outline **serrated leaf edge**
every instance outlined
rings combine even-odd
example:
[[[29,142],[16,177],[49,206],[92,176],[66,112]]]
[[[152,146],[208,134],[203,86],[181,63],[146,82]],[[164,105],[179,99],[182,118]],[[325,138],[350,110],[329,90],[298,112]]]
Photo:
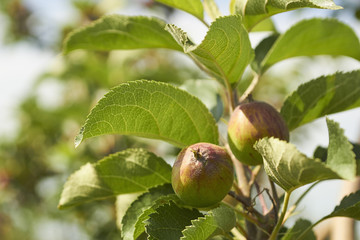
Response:
[[[326,18],[314,17],[316,18],[305,19],[300,21],[296,23],[290,27],[283,33],[279,36],[270,49],[260,64],[262,71],[263,72],[267,71],[270,68],[277,63],[286,60],[291,58],[289,58],[287,58],[279,61],[269,66],[267,66],[265,65],[268,59],[271,55],[275,48],[278,42],[280,42],[288,32],[293,30],[295,28],[304,23],[316,20],[332,22],[334,22],[343,26],[344,27],[348,28],[348,30],[352,31],[354,35],[356,35],[352,28],[343,22],[338,20],[339,19],[331,18]],[[299,56],[293,56],[295,57],[290,57],[292,58],[297,57],[301,57]]]
[[[216,139],[212,139],[214,144],[217,144],[219,135],[218,136],[217,125],[216,120],[204,103],[198,98],[186,91],[180,88],[174,86],[170,84],[156,81],[152,80],[147,80],[143,79],[141,80],[136,80],[123,83],[119,84],[118,86],[114,87],[102,97],[92,109],[86,118],[84,125],[81,128],[78,134],[75,138],[74,144],[77,148],[84,139],[84,135],[87,125],[90,120],[89,119],[95,111],[94,111],[101,103],[101,101],[105,101],[109,96],[111,94],[119,88],[123,87],[124,85],[139,84],[143,83],[150,84],[154,84],[161,85],[165,87],[175,89],[184,93],[190,98],[194,101],[201,105],[202,105],[203,109],[207,109],[209,120],[212,121],[214,128],[213,135]],[[166,141],[175,145],[182,148],[187,145],[164,137],[158,138],[154,135],[154,139],[158,139]],[[130,135],[134,135],[147,138],[150,138],[148,133],[145,137],[141,134],[132,133]],[[97,136],[105,135],[109,133],[104,134],[96,135]],[[91,136],[86,138],[87,139],[95,136]],[[118,134],[116,133],[110,133],[111,134]],[[121,134],[123,135],[127,135],[129,134]],[[201,137],[199,133],[199,138]],[[196,124],[193,125],[196,126]],[[177,102],[179,101],[174,101]]]
[[[284,113],[284,105],[285,107],[288,100],[289,100],[291,104],[294,104],[294,102],[290,101],[290,99],[295,98],[298,92],[302,91],[302,89],[316,81],[317,81],[324,78],[335,78],[335,80],[338,75],[351,75],[356,73],[360,73],[360,70],[352,70],[354,71],[346,72],[342,71],[338,71],[333,74],[327,75],[322,75],[316,78],[301,84],[297,87],[297,89],[290,93],[286,98],[282,107],[280,111],[280,113],[283,117],[289,127],[290,132],[291,131],[303,125],[311,122],[317,119],[312,120],[304,123],[300,122],[298,126],[294,127],[291,127],[289,123],[290,121],[285,118]],[[315,100],[309,107],[309,109],[313,109],[311,108],[316,105],[319,99],[325,95],[318,95]],[[327,114],[332,114],[337,112],[331,112]],[[345,111],[350,109],[346,109],[342,111]],[[325,115],[318,117],[324,117]],[[289,119],[294,119],[292,118],[291,118]]]
[[[140,202],[145,198],[155,192],[158,188],[166,185],[170,183],[163,183],[165,184],[160,184],[151,188],[147,189],[149,190],[145,192],[138,196],[130,205],[126,211],[126,212],[121,222],[121,230],[123,226],[123,222],[125,218],[127,211],[140,201]],[[141,216],[144,212],[146,210],[154,206],[154,205],[151,206],[141,211],[143,212],[139,215]],[[158,198],[159,199],[162,197],[168,196],[173,194],[165,194],[167,195],[163,195]],[[123,231],[121,231],[121,237],[124,238]],[[157,199],[156,201],[155,199],[155,205],[156,203]]]
[[[64,38],[62,46],[63,46],[63,50],[62,54],[65,55],[72,51],[76,50],[79,48],[72,49],[68,49],[68,44],[72,37],[77,34],[88,29],[90,29],[96,26],[96,25],[113,17],[125,17],[141,19],[147,19],[151,21],[154,21],[160,24],[165,26],[166,22],[163,20],[159,18],[151,16],[130,16],[115,14],[110,14],[102,17],[98,19],[93,21],[87,25],[86,26],[80,27],[72,31]],[[80,48],[78,49],[82,49],[84,48]]]

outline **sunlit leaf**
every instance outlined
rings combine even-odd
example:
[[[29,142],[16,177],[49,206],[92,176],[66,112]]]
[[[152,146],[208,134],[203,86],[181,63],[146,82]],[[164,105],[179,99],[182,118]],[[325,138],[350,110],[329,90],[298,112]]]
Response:
[[[247,32],[242,25],[241,16],[228,16],[216,19],[212,24],[205,38],[200,45],[196,46],[191,42],[186,34],[180,29],[174,25],[167,25],[167,29],[178,43],[183,46],[184,52],[191,56],[200,67],[212,76],[223,82],[226,81],[232,83],[239,81],[246,67],[251,61],[254,55]]]
[[[300,86],[285,101],[281,110],[281,114],[284,118],[290,130],[292,130],[304,124],[312,121],[323,116],[351,109],[355,108],[360,106],[360,70],[347,73],[337,73],[333,75],[325,76],[315,79]]]
[[[351,148],[353,148],[351,144],[344,135],[344,130],[340,128],[339,124],[329,119],[326,119],[329,133],[329,146],[328,148],[326,164],[332,169],[340,176],[344,179],[353,179],[356,175],[356,171],[357,167],[356,164],[355,155]]]
[[[347,56],[355,59],[360,60],[360,43],[354,31],[349,26],[334,19],[307,19],[296,24],[278,38],[262,62],[262,71],[264,71],[276,63],[280,61],[294,57],[301,56],[326,55],[340,56]]]
[[[342,9],[342,7],[338,6],[331,0],[321,0],[323,1],[315,0],[273,0],[269,1],[261,0],[232,0],[230,6],[232,14],[233,13],[241,14],[244,18],[244,24],[246,28],[250,30],[257,24],[263,20],[275,14],[301,8],[314,8],[335,10]]]
[[[171,182],[171,166],[166,163],[163,159],[144,149],[128,149],[108,156],[94,164],[87,164],[71,175],[65,184],[59,203],[59,208],[63,208],[91,201],[110,197],[121,194],[131,193],[145,191],[150,188],[162,184]]]
[[[214,236],[219,235],[223,235],[229,232],[236,224],[236,217],[234,211],[230,208],[224,205],[220,205],[220,206],[207,212],[204,217],[201,217],[192,221],[192,225],[186,227],[186,228],[183,232],[184,237],[180,238],[183,240],[198,239],[208,239]]]
[[[310,159],[296,149],[294,145],[273,138],[267,139],[269,138],[262,139],[255,144],[255,148],[263,156],[264,162],[264,168],[267,173],[276,183],[287,191],[291,191],[303,185],[316,181],[331,179],[352,179],[355,177],[357,168],[355,157],[355,155],[352,150],[352,146],[344,135],[344,131],[339,126],[339,124],[327,118],[327,122],[329,134],[329,146],[326,161],[322,161],[319,159]],[[324,153],[323,151],[317,153],[323,157]]]
[[[339,175],[319,159],[312,159],[307,157],[296,149],[294,145],[278,139],[272,138],[264,138],[255,143],[255,149],[262,155],[264,162],[264,169],[271,179],[286,191],[290,192],[299,187],[312,182],[320,180],[335,179],[342,179]]]
[[[222,15],[219,9],[214,0],[204,0],[203,2],[204,8],[206,12],[212,20],[214,20]]]
[[[353,148],[352,151],[354,152],[356,160],[357,167],[356,174],[358,176],[360,176],[360,144],[357,144],[351,143]],[[325,162],[327,158],[327,148],[325,148],[320,146],[316,148],[314,152],[314,158],[318,158]]]
[[[266,31],[275,32],[277,31],[273,21],[272,22],[271,18],[268,18],[260,22],[251,29],[251,32],[261,32]]]
[[[202,102],[185,91],[168,84],[151,81],[133,81],[131,82],[122,84],[114,88],[102,98],[91,112],[75,141],[76,146],[80,144],[82,140],[92,137],[105,134],[113,134],[134,135],[148,138],[164,140],[177,146],[182,147],[199,142],[207,142],[217,144],[218,140],[218,130],[214,118]]]
[[[168,32],[164,30],[165,22],[154,17],[132,16],[111,15],[107,15],[95,21],[88,26],[76,30],[69,34],[64,43],[64,47],[63,52],[66,53],[77,49],[100,50],[105,50],[105,51],[121,49],[159,48],[166,48],[176,50],[181,50],[181,48],[174,40]]]
[[[200,19],[204,18],[203,17],[203,6],[201,1],[199,0],[155,0],[157,1],[175,8],[177,8],[189,13]]]

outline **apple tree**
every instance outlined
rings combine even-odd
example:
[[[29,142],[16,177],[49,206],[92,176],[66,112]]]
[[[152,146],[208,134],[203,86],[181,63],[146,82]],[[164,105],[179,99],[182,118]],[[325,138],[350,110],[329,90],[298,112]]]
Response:
[[[106,134],[128,135],[164,141],[182,150],[177,159],[168,160],[146,148],[131,148],[109,155],[95,163],[87,163],[70,176],[64,186],[59,205],[62,209],[92,201],[119,196],[116,206],[119,210],[126,208],[125,214],[118,214],[122,239],[315,239],[313,227],[329,218],[341,216],[360,220],[360,191],[347,195],[331,212],[314,223],[306,219],[298,219],[293,226],[287,228],[283,225],[295,210],[303,196],[298,199],[293,206],[289,206],[290,195],[299,187],[309,184],[313,186],[321,181],[336,179],[350,180],[359,175],[359,145],[349,142],[339,124],[330,118],[326,118],[329,135],[329,144],[327,148],[318,147],[313,156],[307,156],[298,150],[295,145],[289,142],[293,130],[316,119],[360,106],[360,70],[349,72],[336,72],[307,81],[301,85],[283,101],[279,111],[267,103],[254,100],[252,94],[255,88],[262,83],[264,74],[278,62],[299,56],[308,57],[320,55],[345,56],[360,61],[360,45],[358,37],[349,26],[333,18],[311,18],[300,21],[283,33],[277,33],[270,16],[301,8],[341,10],[332,0],[287,0],[255,1],[231,0],[227,17],[222,15],[213,0],[195,1],[157,0],[162,3],[191,14],[209,28],[201,44],[195,44],[187,33],[177,26],[154,17],[115,15],[108,15],[70,33],[64,43],[63,54],[79,49],[91,51],[104,51],[155,48],[161,48],[182,53],[192,59],[193,63],[221,86],[212,106],[206,105],[202,98],[169,83],[160,82],[155,79],[141,79],[123,83],[113,88],[101,98],[87,117],[75,140],[75,146],[79,146],[84,140]],[[273,33],[254,47],[249,36],[254,31],[268,31]],[[258,184],[257,177],[263,168],[267,174],[269,189]],[[121,195],[136,194],[131,204],[122,204]],[[211,20],[210,25],[204,17],[205,12]],[[197,90],[200,96],[202,91],[207,92],[206,88]],[[244,83],[250,75],[251,81]]]

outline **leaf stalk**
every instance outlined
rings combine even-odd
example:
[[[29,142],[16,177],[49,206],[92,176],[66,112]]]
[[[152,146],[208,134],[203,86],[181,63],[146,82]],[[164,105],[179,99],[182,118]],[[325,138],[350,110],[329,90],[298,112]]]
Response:
[[[260,75],[255,73],[255,75],[252,80],[249,86],[248,87],[240,97],[239,100],[240,103],[244,101],[252,92],[255,88],[259,81]]]
[[[276,240],[277,235],[283,223],[284,218],[287,211],[288,206],[291,193],[291,191],[285,193],[284,201],[282,209],[281,215],[280,215],[276,225],[269,239],[270,240]]]

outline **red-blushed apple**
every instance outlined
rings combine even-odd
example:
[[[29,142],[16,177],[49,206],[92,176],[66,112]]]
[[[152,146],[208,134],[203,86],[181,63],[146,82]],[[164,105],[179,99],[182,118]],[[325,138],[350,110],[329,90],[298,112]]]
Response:
[[[274,137],[283,140],[289,141],[289,131],[285,121],[277,110],[273,107],[265,102],[252,101],[250,102],[241,104],[236,107],[231,116],[228,125],[228,140],[231,151],[239,161],[248,165],[255,165],[262,164],[263,161],[261,156],[253,147],[254,143],[258,140],[265,137]]]
[[[187,147],[182,150],[177,157],[172,170],[172,185],[175,192],[180,199],[185,203],[190,206],[201,208],[213,206],[214,205],[222,200],[230,190],[234,180],[234,168],[231,158],[225,149],[225,148],[209,143],[198,143]]]

